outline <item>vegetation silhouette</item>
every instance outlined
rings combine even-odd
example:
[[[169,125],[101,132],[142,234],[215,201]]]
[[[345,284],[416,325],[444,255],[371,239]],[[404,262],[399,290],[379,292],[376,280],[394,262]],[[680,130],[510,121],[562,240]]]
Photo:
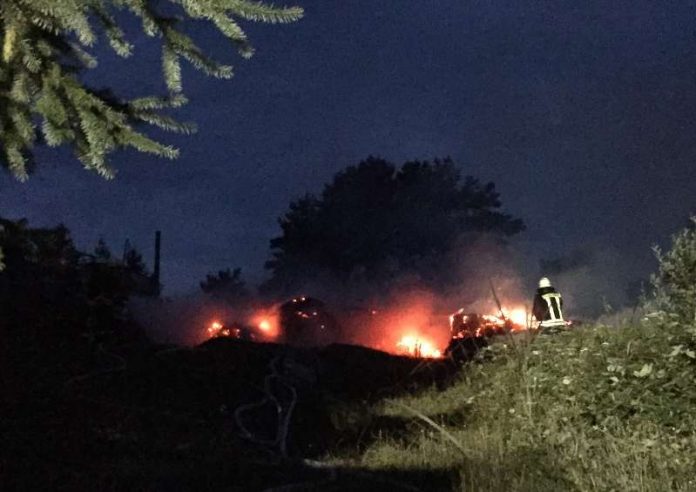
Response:
[[[21,0],[5,0],[0,5],[0,38],[2,42],[0,59],[0,164],[19,180],[27,180],[34,165],[32,150],[37,143],[70,147],[85,169],[96,172],[107,179],[116,175],[108,161],[109,155],[120,149],[127,148],[168,158],[177,158],[178,150],[153,139],[140,130],[144,126],[188,134],[196,129],[193,125],[177,122],[169,113],[187,102],[182,87],[182,59],[209,76],[226,79],[233,76],[232,67],[218,62],[197,45],[190,34],[191,23],[208,21],[243,58],[251,57],[254,50],[239,21],[274,23],[294,22],[302,17],[304,11],[298,7],[285,8],[248,0],[229,2],[195,0],[162,2],[147,0],[74,0],[67,2],[28,2]],[[140,97],[130,100],[118,96],[114,87],[95,89],[85,83],[82,73],[97,67],[97,58],[91,49],[102,36],[119,57],[126,58],[133,54],[135,46],[126,38],[129,14],[147,37],[161,45],[161,60],[163,80],[167,89],[165,95]]]
[[[472,176],[462,177],[459,169],[450,158],[427,161],[413,161],[397,166],[381,158],[370,157],[336,174],[319,196],[309,194],[290,203],[289,211],[278,220],[283,234],[271,240],[272,258],[265,264],[272,276],[262,287],[262,291],[289,294],[305,281],[327,274],[341,283],[357,278],[386,283],[396,274],[413,273],[425,281],[441,283],[451,272],[445,256],[456,246],[470,245],[484,234],[502,241],[524,230],[523,221],[501,211],[501,201],[493,183],[484,184]]]
[[[124,345],[141,344],[146,340],[145,334],[127,317],[126,300],[141,287],[143,277],[126,264],[112,260],[105,243],[98,244],[96,254],[81,253],[74,245],[67,228],[61,225],[53,228],[30,228],[26,220],[15,221],[0,219],[0,246],[4,251],[5,270],[0,273],[0,335],[9,358],[2,360],[15,362],[14,371],[30,387],[34,386],[33,374],[61,361],[60,373],[87,371],[93,366],[93,356],[98,352],[113,349],[119,351]]]
[[[233,270],[228,269],[221,270],[216,274],[207,274],[205,280],[200,282],[200,287],[203,292],[211,296],[212,298],[224,301],[232,305],[237,305],[250,299],[250,293],[242,277],[242,271],[240,267]]]

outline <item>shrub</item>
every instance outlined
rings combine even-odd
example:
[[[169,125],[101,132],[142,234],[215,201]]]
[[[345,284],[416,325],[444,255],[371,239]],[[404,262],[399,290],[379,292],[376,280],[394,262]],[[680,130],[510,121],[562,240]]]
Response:
[[[658,247],[653,247],[659,263],[659,271],[651,278],[657,307],[666,312],[674,314],[682,321],[690,322],[696,319],[696,216],[691,218],[692,225],[684,229],[672,237],[671,249],[665,253]]]

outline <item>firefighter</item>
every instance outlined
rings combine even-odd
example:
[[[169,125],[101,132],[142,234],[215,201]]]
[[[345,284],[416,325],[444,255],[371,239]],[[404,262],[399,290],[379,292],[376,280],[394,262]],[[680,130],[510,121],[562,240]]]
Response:
[[[532,313],[539,324],[539,328],[548,328],[566,326],[562,313],[563,303],[561,295],[552,285],[548,278],[544,277],[540,279],[539,284],[534,300]]]

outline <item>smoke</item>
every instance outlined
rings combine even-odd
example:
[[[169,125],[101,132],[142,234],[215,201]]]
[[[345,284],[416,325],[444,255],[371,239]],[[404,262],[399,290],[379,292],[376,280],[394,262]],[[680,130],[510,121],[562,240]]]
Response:
[[[458,304],[473,304],[483,299],[495,305],[490,290],[490,280],[494,281],[495,287],[508,297],[515,297],[517,301],[523,297],[523,285],[521,272],[528,261],[512,247],[493,236],[478,236],[464,236],[446,253],[421,257],[403,266],[395,260],[389,259],[369,270],[360,266],[354,269],[347,278],[341,278],[328,271],[309,267],[288,282],[281,297],[301,294],[315,296],[331,303],[354,305],[365,305],[386,302],[400,293],[415,291],[429,291],[440,300],[444,298]]]
[[[489,312],[497,310],[497,305],[491,289],[494,289],[500,301],[509,304],[524,305],[531,294],[525,290],[525,270],[530,262],[513,245],[501,242],[498,238],[484,236],[469,240],[463,238],[449,253],[444,263],[448,271],[456,275],[454,281],[444,285],[437,293],[449,303],[470,308],[474,311]]]
[[[586,246],[567,255],[548,260],[539,259],[538,248],[522,243],[507,243],[494,236],[462,236],[456,245],[444,256],[424,258],[418,263],[402,270],[394,263],[384,265],[374,272],[356,271],[348,281],[340,282],[326,272],[314,272],[311,280],[298,280],[299,292],[321,298],[337,309],[347,306],[366,310],[381,306],[391,310],[404,309],[418,299],[420,313],[427,311],[433,319],[442,319],[460,308],[473,312],[496,314],[498,306],[492,292],[493,287],[502,306],[530,310],[540,276],[548,276],[563,296],[566,318],[593,319],[607,312],[622,309],[635,301],[636,272],[618,251],[598,246]],[[365,338],[372,339],[375,335],[369,334]]]
[[[406,267],[388,260],[370,271],[357,267],[347,279],[340,279],[329,272],[316,269],[307,271],[290,282],[292,295],[304,295],[318,298],[326,302],[328,310],[336,315],[343,329],[342,341],[394,352],[401,339],[407,337],[430,342],[443,351],[450,339],[449,316],[460,308],[473,312],[496,314],[500,311],[492,290],[493,288],[503,307],[531,310],[532,290],[526,292],[522,273],[530,262],[510,245],[493,236],[462,236],[446,254],[421,258]]]
[[[543,261],[516,243],[506,243],[495,237],[464,237],[445,255],[424,258],[407,268],[390,261],[375,270],[356,269],[349,278],[340,280],[327,271],[314,270],[292,280],[291,294],[274,298],[254,296],[245,304],[233,306],[202,293],[166,300],[134,299],[129,306],[132,314],[148,331],[150,336],[159,342],[192,345],[205,341],[209,335],[206,330],[213,319],[227,323],[234,322],[257,326],[260,312],[268,313],[293,296],[309,296],[325,301],[328,312],[336,317],[343,330],[341,341],[394,352],[399,340],[407,335],[430,341],[442,350],[450,340],[449,316],[459,309],[484,314],[499,314],[497,298],[504,308],[530,311],[537,280],[542,276],[548,276],[563,296],[566,319],[590,319],[612,310],[618,310],[628,303],[627,287],[633,278],[631,269],[626,266],[618,252],[588,247],[565,256]]]
[[[375,301],[367,308],[344,310],[339,315],[342,322],[344,342],[361,345],[392,352],[397,350],[399,341],[405,337],[411,337],[415,340],[425,340],[437,347],[445,347],[449,338],[449,332],[446,315],[438,319],[436,306],[438,301],[431,292],[420,290],[411,290],[407,292],[393,293],[390,297],[384,296],[379,302]]]
[[[592,319],[604,314],[622,309],[636,302],[634,291],[637,277],[632,268],[617,250],[594,246],[586,246],[567,255],[548,261],[540,261],[543,274],[550,277],[553,283],[564,296],[565,312],[567,316]]]
[[[205,328],[214,318],[225,322],[236,321],[249,324],[259,309],[277,306],[292,297],[303,296],[318,298],[326,303],[327,310],[335,316],[342,328],[341,342],[358,344],[393,352],[400,339],[406,336],[431,342],[442,350],[450,339],[449,316],[463,306],[472,311],[495,314],[499,311],[491,290],[492,284],[501,302],[507,307],[523,305],[525,297],[518,272],[522,261],[510,246],[493,237],[464,238],[444,256],[423,258],[406,268],[390,261],[372,271],[358,268],[346,279],[339,279],[330,272],[314,269],[293,280],[285,295],[272,298],[257,296],[248,305],[232,306],[203,294],[198,294],[171,300],[133,300],[130,310],[142,324],[149,327],[150,335],[158,341],[191,345],[204,341],[207,336]]]
[[[255,300],[243,305],[232,305],[202,293],[174,298],[155,299],[134,297],[129,301],[128,308],[131,315],[139,324],[145,328],[149,336],[157,342],[162,343],[192,346],[203,342],[209,338],[207,329],[213,321],[217,321],[226,323],[235,322],[247,325],[257,322],[257,316],[263,309],[259,300]]]

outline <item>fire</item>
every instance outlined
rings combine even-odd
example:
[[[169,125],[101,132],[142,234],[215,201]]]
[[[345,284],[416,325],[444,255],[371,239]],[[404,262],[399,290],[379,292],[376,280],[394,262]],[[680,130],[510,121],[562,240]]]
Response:
[[[228,337],[247,340],[266,341],[271,341],[276,339],[280,332],[279,314],[272,308],[267,309],[261,309],[251,313],[241,314],[239,318],[231,317],[227,319],[213,318],[206,327],[207,338],[222,337]]]
[[[415,335],[405,335],[398,341],[396,345],[399,350],[415,357],[424,358],[440,358],[442,355],[440,350],[436,349],[434,345],[431,341]]]
[[[449,331],[446,315],[442,312],[443,306],[434,296],[419,294],[402,295],[376,308],[356,309],[354,315],[339,318],[337,329],[329,333],[324,326],[326,318],[333,323],[333,317],[325,314],[322,303],[313,298],[297,297],[282,305],[256,305],[223,316],[219,311],[203,332],[210,338],[224,336],[247,341],[295,343],[303,336],[302,343],[316,339],[317,344],[336,343],[348,343],[366,346],[392,353],[420,358],[441,358],[453,339],[487,338],[528,329],[528,313],[522,304],[513,302],[502,308],[499,303],[485,310],[493,314],[483,314],[463,307],[449,317]],[[296,320],[302,329],[292,330]]]
[[[261,331],[265,332],[269,332],[271,329],[271,325],[269,320],[265,319],[264,319],[259,322],[258,326]]]
[[[214,336],[218,334],[223,327],[223,324],[216,320],[212,322],[211,322],[207,329],[209,336]]]
[[[513,329],[517,330],[522,329],[526,329],[528,325],[528,314],[527,309],[520,307],[509,310],[503,309],[503,313],[507,319],[511,321],[513,325]]]
[[[512,309],[503,308],[496,314],[481,314],[474,312],[468,312],[464,309],[461,309],[449,317],[451,334],[455,338],[487,337],[491,336],[500,335],[510,332],[517,332],[526,330],[529,326],[528,317],[528,313],[524,307],[517,307]]]
[[[258,330],[263,338],[272,340],[277,338],[280,333],[280,322],[278,313],[274,310],[261,310],[251,315],[250,324]]]

